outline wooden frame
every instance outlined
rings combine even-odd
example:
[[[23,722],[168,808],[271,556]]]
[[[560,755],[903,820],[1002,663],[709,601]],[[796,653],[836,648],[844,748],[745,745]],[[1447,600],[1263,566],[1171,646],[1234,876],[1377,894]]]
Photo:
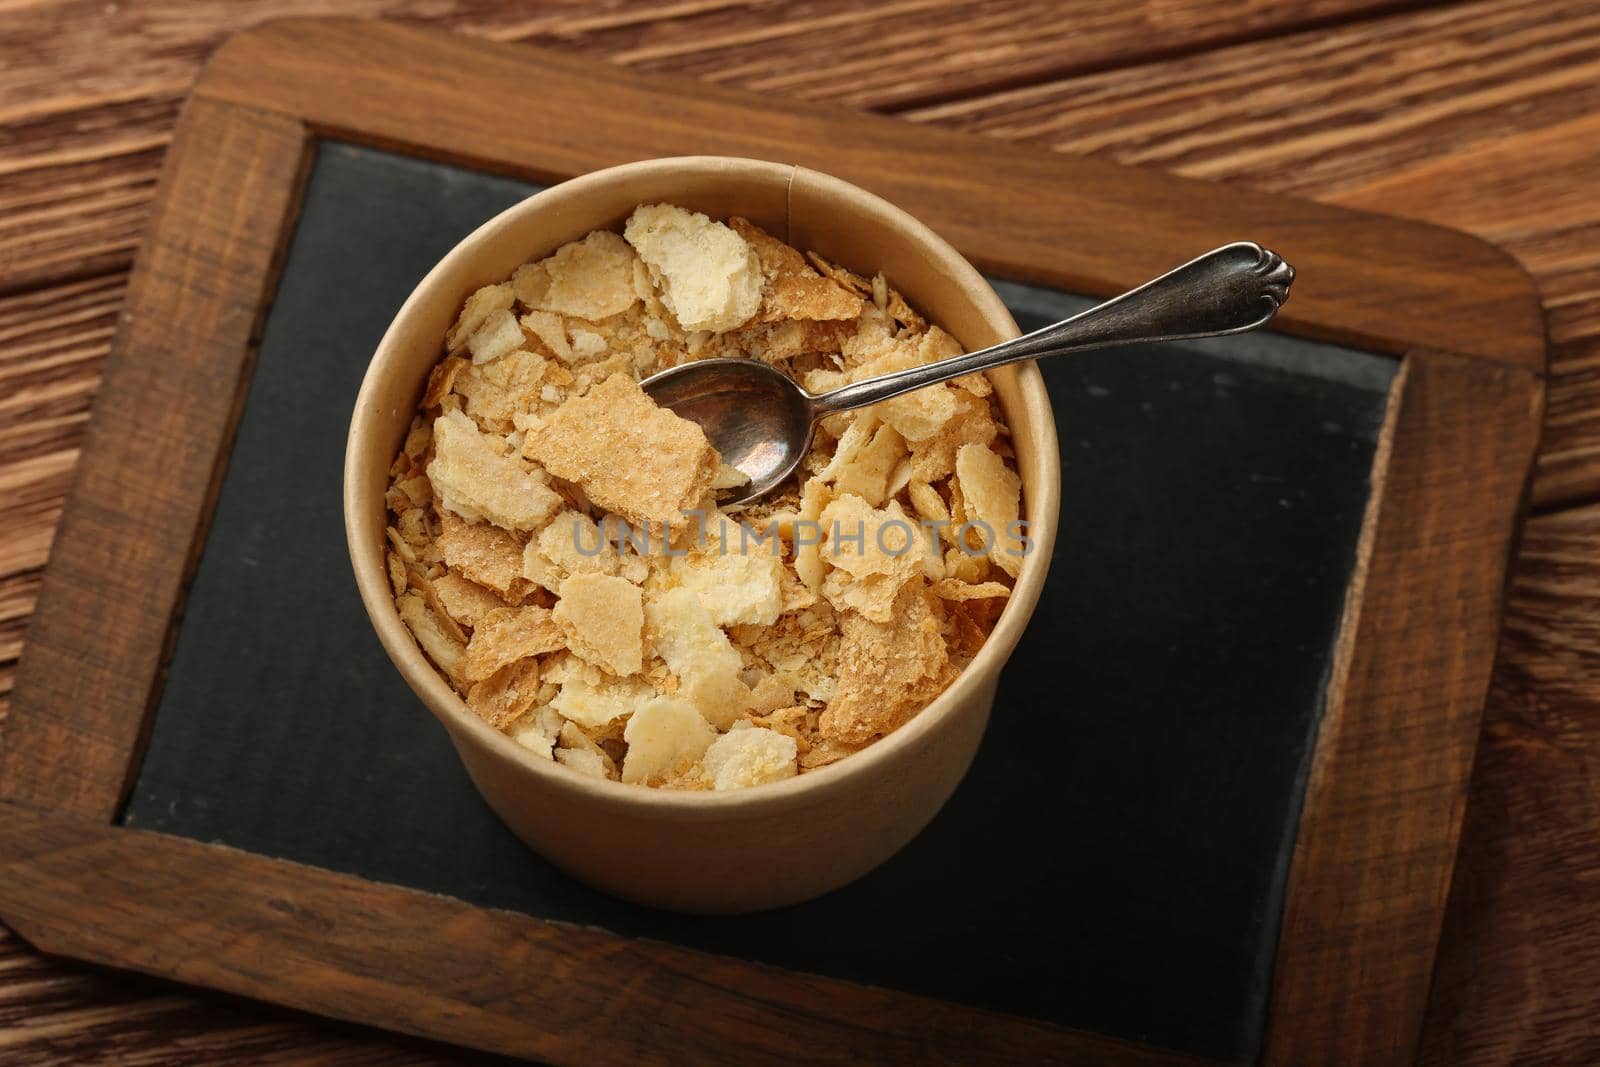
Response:
[[[291,19],[237,35],[214,56],[183,114],[24,652],[0,756],[0,916],[40,949],[487,1050],[563,1062],[789,1061],[800,1046],[764,1022],[780,1012],[811,1061],[1200,1063],[1197,1059],[1047,1024],[545,921],[114,824],[138,763],[222,472],[315,138],[324,134],[548,182],[633,158],[702,152],[782,159],[829,171],[887,197],[931,224],[985,270],[1077,291],[1108,294],[1169,266],[1172,233],[1194,248],[1244,235],[1278,248],[1302,270],[1283,328],[1400,358],[1290,872],[1263,1057],[1267,1064],[1408,1062],[1417,1042],[1498,631],[1504,575],[1542,418],[1545,337],[1534,285],[1505,254],[1452,231],[971,138],[885,119],[615,71],[546,53],[385,24]],[[507,121],[504,100],[545,101],[537,122]],[[619,1016],[612,992],[626,984],[630,1011]]]

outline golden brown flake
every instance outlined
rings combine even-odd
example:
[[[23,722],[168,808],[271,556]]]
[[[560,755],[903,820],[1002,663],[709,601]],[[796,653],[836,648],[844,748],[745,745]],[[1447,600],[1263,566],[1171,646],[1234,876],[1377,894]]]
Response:
[[[659,656],[677,679],[676,695],[692,703],[708,721],[725,730],[748,709],[751,691],[739,677],[743,659],[693,591],[679,587],[654,596],[644,608],[650,647],[655,655]]]
[[[782,576],[784,567],[772,541],[759,542],[744,533],[740,525],[717,514],[706,525],[703,542],[669,561],[668,570],[672,580],[695,593],[717,625],[728,626],[752,623],[769,625],[776,620],[782,608]]]
[[[476,627],[481,619],[491,612],[510,606],[503,598],[491,590],[454,572],[447,572],[430,582],[435,594],[445,610],[456,622],[466,627]]]
[[[464,411],[482,430],[504,434],[512,429],[517,416],[540,409],[543,388],[548,375],[549,363],[544,356],[520,349],[483,366],[473,364],[464,368],[455,378],[454,391],[462,399]]]
[[[596,740],[601,740],[601,733],[610,731],[657,694],[649,681],[639,677],[616,678],[573,654],[555,659],[549,672],[550,677],[559,681],[560,689],[551,702],[562,716],[588,730]]]
[[[508,530],[533,530],[544,524],[561,506],[561,500],[545,483],[542,472],[530,469],[509,450],[503,441],[480,432],[470,418],[458,412],[447,412],[435,421],[435,456],[426,469],[441,507],[470,522],[487,521]]]
[[[422,649],[447,676],[457,677],[465,652],[464,645],[447,631],[419,593],[406,592],[397,599],[397,609],[401,618],[413,634]]]
[[[747,713],[753,717],[768,716],[784,708],[793,706],[797,688],[796,679],[792,673],[784,671],[764,673],[751,690]]]
[[[553,753],[557,762],[589,776],[616,780],[620,777],[617,765],[609,753],[571,722],[563,722],[558,735],[558,744]]]
[[[848,290],[864,298],[871,297],[873,290],[872,284],[864,278],[828,260],[813,251],[807,253],[806,257],[821,274]]]
[[[436,543],[446,565],[462,576],[497,593],[510,602],[520,603],[530,586],[522,574],[523,543],[516,535],[487,523],[469,523],[448,512],[441,514],[442,530]]]
[[[817,735],[817,723],[819,712],[803,704],[778,708],[764,714],[752,714],[750,721],[756,725],[779,732],[795,740],[798,752],[802,757],[808,751]]]
[[[467,345],[474,365],[482,365],[493,361],[521,347],[525,341],[522,330],[514,315],[508,310],[498,310],[490,314],[482,325],[468,338]]]
[[[390,551],[386,555],[386,569],[391,585],[393,595],[398,598],[406,590],[408,583],[408,574],[405,562],[394,552]]]
[[[564,246],[542,263],[549,282],[535,305],[538,310],[595,321],[625,312],[639,300],[632,284],[635,254],[623,237],[609,231],[599,230]]]
[[[844,320],[857,318],[862,312],[863,302],[860,296],[813,270],[799,252],[743,218],[735,217],[729,220],[730,227],[748,242],[757,254],[765,281],[761,319],[766,322],[789,320]]]
[[[621,772],[622,782],[645,783],[682,775],[696,763],[719,734],[691,703],[670,697],[659,697],[644,704],[630,718],[623,734],[629,748]]]
[[[642,636],[644,616],[640,589],[625,579],[596,573],[579,573],[563,581],[561,597],[553,612],[553,617],[566,635],[566,643],[578,656],[616,676],[625,676],[639,672],[642,666]]]
[[[695,508],[706,496],[721,463],[699,426],[655,405],[631,378],[617,373],[583,396],[569,401],[526,435],[523,451],[556,476],[577,483],[591,501],[638,524],[654,526],[664,522],[681,522],[683,510]]]
[[[649,269],[663,304],[685,330],[725,331],[745,324],[757,311],[761,298],[762,276],[760,262],[748,243],[730,228],[699,213],[662,203],[638,207],[628,220],[623,234]]]
[[[565,635],[549,609],[531,606],[494,609],[483,615],[473,633],[460,668],[462,676],[469,681],[482,681],[509,665],[534,656],[554,652],[566,647]]]
[[[453,353],[463,348],[472,334],[476,332],[494,312],[509,310],[514,301],[513,287],[507,283],[482,287],[474,292],[467,300],[459,317],[446,338],[446,349]]]
[[[534,310],[527,313],[520,320],[521,325],[535,336],[549,354],[563,361],[569,361],[573,358],[571,346],[562,318],[550,312]]]
[[[988,445],[996,438],[999,428],[986,399],[976,397],[964,390],[950,391],[954,398],[955,410],[953,415],[933,437],[912,444],[912,478],[934,483],[946,479],[954,472],[956,452],[964,444],[974,443]]]
[[[922,575],[924,546],[917,526],[907,517],[896,500],[885,509],[874,509],[858,496],[847,495],[837,498],[824,509],[821,520],[823,536],[822,557],[831,568],[822,584],[821,593],[838,609],[850,609],[878,622],[888,622],[902,588]]]
[[[922,316],[911,308],[900,293],[885,284],[886,294],[884,309],[895,321],[915,332],[920,332],[928,329],[928,324]],[[881,274],[876,278],[882,278]]]
[[[614,539],[603,534],[598,524],[581,511],[570,508],[558,514],[528,545],[523,556],[523,575],[553,593],[560,594],[562,580],[579,573],[618,574],[621,564]]]
[[[453,390],[455,378],[465,367],[469,366],[469,361],[463,358],[451,356],[442,361],[431,370],[421,406],[425,409],[438,406],[444,397]]]
[[[963,354],[964,349],[956,339],[937,326],[930,326],[917,343],[918,361],[923,364],[937,362]],[[983,371],[951,379],[950,384],[963,389],[978,397],[988,397],[993,391],[992,385]]]
[[[819,735],[798,758],[799,765],[802,770],[813,770],[829,765],[857,752],[866,747],[866,743],[852,744]]]
[[[1014,579],[1020,573],[1023,545],[1014,525],[1019,518],[1020,500],[1020,479],[994,451],[982,444],[973,443],[960,446],[956,456],[956,474],[974,523],[981,523],[988,529],[979,531],[981,538],[989,544],[989,553],[991,560]]]
[[[745,721],[735,723],[728,731],[715,739],[705,751],[702,760],[704,775],[713,789],[720,790],[749,787],[792,777],[797,773],[798,746],[795,739],[781,732],[755,726]]]
[[[953,578],[946,578],[933,583],[932,588],[934,594],[945,600],[964,601],[1009,597],[1011,589],[1002,583],[991,581],[972,584]]]
[[[473,684],[468,691],[466,701],[469,708],[492,727],[501,729],[518,719],[533,707],[539,692],[539,664],[537,660],[527,659],[507,665],[486,679]]]
[[[857,745],[892,731],[946,687],[950,660],[945,643],[922,589],[913,586],[902,592],[888,621],[877,622],[850,611],[842,617],[843,638],[839,653],[839,691],[820,718],[822,737]]]
[[[433,583],[428,577],[419,574],[414,581],[422,595],[427,606],[440,626],[454,641],[464,644],[468,641],[468,634],[450,614],[440,599]]]

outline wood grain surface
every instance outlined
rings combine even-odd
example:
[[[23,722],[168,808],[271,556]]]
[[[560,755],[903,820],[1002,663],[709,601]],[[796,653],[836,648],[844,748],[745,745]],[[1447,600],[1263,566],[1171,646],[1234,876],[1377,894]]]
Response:
[[[1434,1067],[1461,1064],[1592,1064],[1600,1061],[1600,1013],[1595,1002],[1600,979],[1600,875],[1600,640],[1600,505],[1538,516],[1525,529],[1519,564],[1508,594],[1507,620],[1466,816],[1466,824],[1435,975],[1422,1062]]]
[[[743,962],[646,939],[619,939],[601,930],[488,909],[420,891],[387,886],[381,896],[362,878],[161,835],[0,804],[0,872],[9,916],[29,942],[79,958],[186,977],[207,988],[260,996],[324,1015],[392,1018],[394,1030],[433,1034],[463,1044],[562,1065],[815,1064],[900,1063],[926,1065],[1091,1063],[1148,1067],[1203,1067],[1210,1062],[943,1001]],[[261,953],[270,950],[274,966],[262,968]]]
[[[1543,398],[1542,384],[1512,369],[1417,352],[1408,356],[1391,395],[1389,420],[1380,444],[1381,495],[1374,493],[1345,616],[1354,624],[1343,632],[1333,671],[1290,874],[1271,1002],[1265,1062],[1296,1065],[1407,1062],[1413,1058],[1441,912],[1450,885],[1442,870],[1454,856],[1500,615],[1503,561],[1513,540],[1525,468],[1507,457],[1533,450]]]
[[[779,159],[841,177],[880,195],[929,224],[983,271],[1078,292],[1111,296],[1165,271],[1194,253],[1247,235],[1284,255],[1298,270],[1294,296],[1273,321],[1277,328],[1397,356],[1414,348],[1433,347],[1544,374],[1544,332],[1534,289],[1518,265],[1498,248],[1459,232],[1296,200],[1242,195],[1221,185],[997,144],[975,157],[970,138],[843,110],[781,105],[755,94],[697,86],[692,96],[663,92],[662,79],[622,75],[545,49],[530,57],[527,50],[369,20],[282,20],[234,38],[215,54],[196,85],[196,96],[300,117],[318,131],[404,149],[426,128],[429,156],[548,182],[635,159],[697,153]],[[545,113],[537,124],[509,124],[480,101],[491,92],[542,103]],[[959,190],[982,188],[981,210]]]
[[[1431,1064],[1600,1062],[1600,930],[1592,919],[1600,899],[1600,652],[1593,607],[1600,577],[1600,493],[1600,201],[1595,184],[1600,46],[1591,3],[1497,1],[1449,5],[1330,3],[1278,15],[1293,5],[1133,2],[1080,5],[1071,25],[1041,27],[1024,5],[693,2],[511,5],[371,2],[337,5],[340,14],[393,14],[505,40],[532,41],[645,69],[676,70],[735,85],[897,111],[911,119],[1456,225],[1510,247],[1543,291],[1556,365],[1535,501],[1543,511],[1524,532],[1421,1054]],[[228,32],[278,15],[326,12],[331,2],[68,4],[45,0],[0,7],[0,569],[0,694],[6,692],[109,341],[177,110],[203,59]],[[285,1017],[279,1012],[48,963],[9,939],[0,940],[0,1055],[12,1062],[244,1062],[280,1059],[373,1063],[457,1055]]]
[[[292,119],[196,99],[188,105],[184,134],[168,153],[170,180],[156,209],[163,238],[148,246],[120,322],[120,350],[131,357],[115,362],[88,433],[91,459],[78,465],[67,514],[54,544],[44,590],[59,588],[30,619],[29,655],[20,664],[27,715],[11,715],[0,759],[0,797],[43,809],[111,820],[132,780],[127,753],[137,751],[171,638],[167,626],[199,554],[224,465],[216,443],[229,441],[242,406],[249,363],[309,158],[303,126]],[[153,492],[140,473],[153,470],[170,473]]]

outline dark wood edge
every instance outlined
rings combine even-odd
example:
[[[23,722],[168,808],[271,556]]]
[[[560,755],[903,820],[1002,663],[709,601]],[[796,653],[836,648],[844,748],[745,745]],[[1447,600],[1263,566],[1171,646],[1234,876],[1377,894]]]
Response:
[[[1269,1012],[1264,1064],[1412,1063],[1420,1033],[1500,626],[1505,578],[1539,435],[1544,403],[1544,383],[1521,370],[1435,352],[1408,354],[1393,389],[1368,511],[1302,810],[1286,895]]]
[[[306,1011],[494,1052],[563,1064],[814,1063],[1000,1064],[1083,1063],[1177,1067],[1206,1061],[952,1003],[710,955],[658,942],[622,938],[592,928],[551,922],[217,846],[0,804],[0,916],[40,950],[278,1003]]]
[[[1307,792],[1285,909],[1266,1051],[1270,1064],[1349,1060],[1352,1047],[1397,1056],[1415,1044],[1493,647],[1516,490],[1530,465],[1543,391],[1527,351],[1530,336],[1514,308],[1532,300],[1519,273],[1469,239],[1405,223],[1027,151],[874,118],[696,88],[700,100],[661,99],[663,81],[608,74],[553,56],[379,25],[294,21],[243,34],[222,51],[183,118],[26,647],[0,754],[0,798],[109,823],[130,783],[248,382],[256,339],[304,183],[308,124],[355,139],[549,180],[627,158],[681,151],[741,152],[816,164],[876,189],[931,220],[988,269],[1084,291],[1108,292],[1166,264],[1136,230],[1166,226],[1200,235],[1198,225],[1150,215],[1131,229],[1074,230],[1118,214],[1085,205],[1153,194],[1184,202],[1222,228],[1259,223],[1253,232],[1301,263],[1301,330],[1382,351],[1402,351],[1419,323],[1366,309],[1355,290],[1398,283],[1339,250],[1383,246],[1448,253],[1449,281],[1476,304],[1508,313],[1484,335],[1508,366],[1483,349],[1407,356],[1363,550],[1364,576],[1346,614],[1341,654]],[[72,937],[71,894],[39,894],[15,921],[50,950],[490,1049],[501,1045],[457,1035],[457,1016],[413,1011],[417,990],[382,980],[403,930],[374,934],[372,957],[306,965],[362,993],[350,1008],[278,963],[274,936],[292,941],[333,914],[297,911],[286,871],[307,888],[335,878],[342,892],[419,898],[449,909],[451,927],[506,922],[541,930],[553,953],[574,929],[239,853],[99,826],[96,848],[164,856],[172,849],[203,849],[213,865],[271,868],[285,920],[261,938],[249,980],[112,942],[90,921]],[[504,118],[503,95],[471,95],[506,79],[514,92],[549,91],[587,130],[553,127],[549,150]],[[1125,1062],[1196,1062],[1020,1019],[1015,1024],[1051,1049]],[[599,956],[628,963],[607,973],[614,1001],[632,1000],[639,942],[587,930]],[[103,884],[103,907],[146,909],[153,930],[183,897]],[[729,978],[728,989],[785,971],[663,947]],[[983,184],[989,203],[971,219],[974,157],[1012,176]],[[1416,291],[1448,333],[1463,322],[1426,284]],[[667,118],[710,106],[719,113],[691,138]],[[1305,295],[1308,266],[1349,283]],[[598,1035],[615,1025],[619,1004],[594,1001]],[[419,50],[405,78],[385,81],[397,52]],[[659,114],[618,126],[615,109],[649,105]],[[789,1002],[742,1009],[753,1030]],[[787,974],[795,989],[857,987]],[[1040,232],[1075,232],[1070,250],[1042,243]],[[425,76],[428,66],[461,61],[451,80]],[[140,446],[156,439],[181,443],[154,456]],[[970,1010],[939,1003],[936,1017],[961,1018]],[[151,426],[151,396],[170,425]],[[517,1030],[518,1053],[542,1047]],[[883,1019],[862,1017],[859,1042]],[[485,1032],[508,1034],[498,1014]],[[1341,332],[1341,314],[1363,324]]]
[[[202,547],[249,381],[258,337],[296,211],[308,163],[310,137],[301,121],[286,116],[202,98],[187,103],[166,161],[152,225],[141,249],[27,636],[0,747],[0,799],[110,821],[131,784],[192,574]]]
[[[241,32],[217,51],[199,80],[197,94],[294,115],[320,132],[548,182],[639,158],[703,153],[748,156],[802,164],[855,182],[922,218],[986,271],[1090,294],[1118,292],[1214,245],[1247,237],[1275,248],[1300,270],[1294,296],[1277,321],[1289,331],[1397,356],[1417,347],[1438,348],[1544,373],[1545,345],[1539,298],[1533,282],[1509,254],[1472,236],[1439,227],[1000,142],[813,103],[775,99],[676,78],[635,74],[555,52],[477,40],[400,24],[344,19],[286,19]]]

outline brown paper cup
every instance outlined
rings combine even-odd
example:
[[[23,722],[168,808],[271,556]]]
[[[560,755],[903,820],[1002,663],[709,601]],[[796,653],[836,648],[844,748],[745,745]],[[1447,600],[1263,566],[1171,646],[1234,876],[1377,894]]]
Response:
[[[571,875],[601,890],[632,901],[676,910],[730,913],[797,903],[846,884],[886,860],[924,827],[953,792],[975,754],[989,715],[999,674],[1036,605],[1052,552],[1059,504],[1059,464],[1055,427],[1042,377],[1031,363],[991,373],[1013,436],[1033,546],[993,635],[950,688],[898,731],[838,763],[777,783],[726,792],[667,792],[591,778],[534,755],[474,716],[423,656],[395,609],[384,569],[386,474],[409,426],[429,370],[441,355],[442,339],[468,294],[598,227],[618,228],[638,203],[669,202],[722,218],[742,214],[777,235],[869,276],[881,269],[914,306],[972,350],[1017,335],[1016,323],[976,269],[930,230],[894,206],[841,180],[793,166],[735,158],[687,157],[626,164],[563,183],[499,214],[460,243],[425,277],[398,313],[375,353],[358,396],[348,438],[344,482],[344,506],[349,549],[359,590],[379,638],[401,674],[448,731],[474,783],[502,820],[526,843]],[[1009,715],[1045,714],[1048,709],[1008,707]]]

